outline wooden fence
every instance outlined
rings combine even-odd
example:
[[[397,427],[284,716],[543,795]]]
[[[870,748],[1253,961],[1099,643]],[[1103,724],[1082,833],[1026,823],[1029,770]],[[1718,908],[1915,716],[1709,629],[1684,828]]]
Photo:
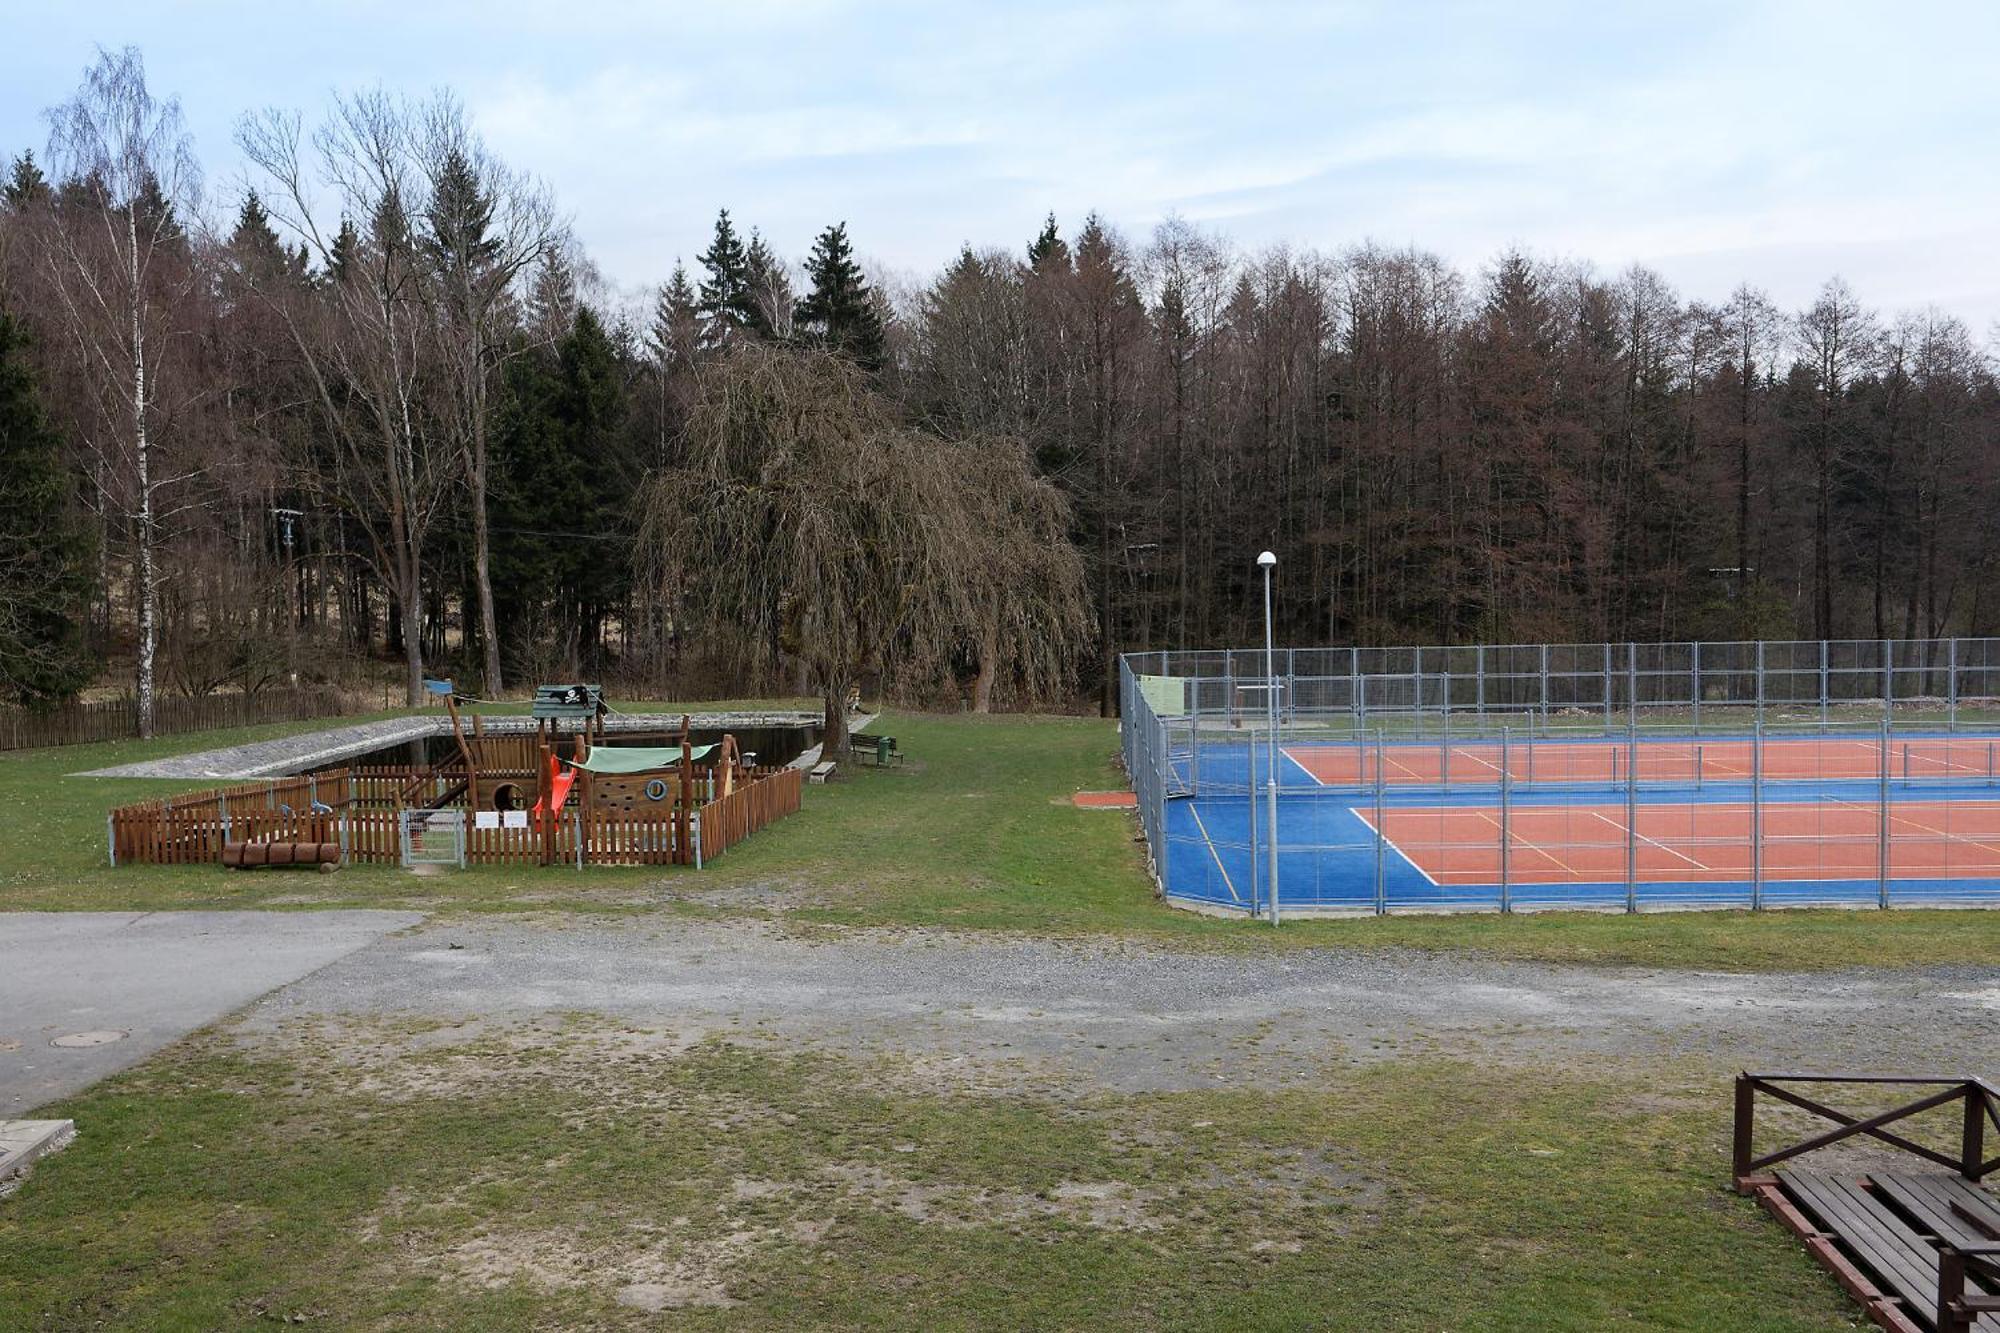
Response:
[[[225,841],[311,841],[339,843],[348,863],[396,865],[402,858],[401,818],[406,808],[396,798],[409,782],[412,770],[373,766],[261,781],[135,803],[111,810],[106,825],[113,864],[220,864]],[[713,797],[713,775],[701,774],[694,787],[699,835],[674,805],[639,813],[593,810],[565,810],[546,843],[540,827],[480,827],[468,816],[464,833],[467,865],[534,865],[544,860],[561,865],[582,864],[631,865],[692,864],[714,858],[756,831],[801,808],[804,774],[800,769],[757,770],[728,796]]]
[[[800,809],[802,798],[804,771],[788,767],[741,786],[728,795],[717,798],[700,807],[700,853],[704,860],[719,855],[752,833]]]
[[[162,695],[155,700],[155,734],[161,736],[268,723],[298,721],[346,715],[365,710],[366,704],[332,686],[295,689],[267,689],[254,694],[227,694],[193,697]],[[0,705],[0,750],[79,744],[133,738],[138,735],[137,701],[124,697],[97,702],[64,704],[45,710]]]

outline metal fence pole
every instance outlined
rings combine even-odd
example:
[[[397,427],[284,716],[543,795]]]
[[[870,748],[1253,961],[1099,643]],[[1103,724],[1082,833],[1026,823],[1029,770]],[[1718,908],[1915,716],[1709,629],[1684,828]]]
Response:
[[[1375,912],[1379,915],[1386,915],[1386,845],[1384,757],[1382,737],[1379,728],[1375,734],[1375,772],[1374,795],[1376,839],[1374,870]]]
[[[1475,647],[1475,693],[1476,715],[1483,720],[1485,712],[1485,645],[1480,645]]]
[[[1762,908],[1762,858],[1763,732],[1761,718],[1753,725],[1750,816],[1750,874],[1751,910],[1756,911]]]
[[[1701,674],[1701,643],[1696,641],[1691,644],[1691,698],[1693,729],[1697,736],[1701,730],[1701,707],[1702,697]]]
[[[1883,719],[1886,725],[1893,712],[1894,688],[1893,648],[1892,641],[1884,638],[1880,645],[1882,655]]]
[[[1626,911],[1633,914],[1638,910],[1636,849],[1637,845],[1636,822],[1637,801],[1638,741],[1636,726],[1628,714],[1628,757],[1626,769]]]
[[[1958,708],[1957,653],[1957,638],[1947,639],[1947,686],[1948,708],[1948,730],[1955,733],[1958,728],[1957,716]]]
[[[1755,726],[1761,728],[1763,720],[1766,688],[1766,664],[1765,643],[1760,638],[1755,645]]]
[[[1549,681],[1548,646],[1545,642],[1540,647],[1539,673],[1540,689],[1540,714],[1542,731],[1546,731],[1549,712]]]
[[[1636,643],[1627,642],[1627,693],[1626,706],[1636,729],[1639,704],[1638,677],[1636,658]]]
[[[1499,908],[1502,913],[1512,913],[1509,835],[1511,804],[1511,761],[1510,728],[1503,726],[1501,733],[1500,794],[1500,899]]]
[[[1249,891],[1246,905],[1248,914],[1254,920],[1259,914],[1258,893],[1262,878],[1260,872],[1261,862],[1257,823],[1257,763],[1258,747],[1254,726],[1248,739],[1248,782],[1245,794],[1245,806],[1251,870]]]
[[[1819,668],[1820,722],[1822,734],[1827,730],[1829,718],[1830,698],[1829,644],[1823,640],[1819,642]]]
[[[1605,731],[1609,731],[1612,723],[1612,697],[1613,689],[1612,680],[1611,645],[1607,642],[1602,645],[1602,679],[1601,684],[1603,723]]]
[[[1878,808],[1878,881],[1879,885],[1878,906],[1885,909],[1890,906],[1890,747],[1891,733],[1889,719],[1885,716],[1882,724],[1879,763]]]

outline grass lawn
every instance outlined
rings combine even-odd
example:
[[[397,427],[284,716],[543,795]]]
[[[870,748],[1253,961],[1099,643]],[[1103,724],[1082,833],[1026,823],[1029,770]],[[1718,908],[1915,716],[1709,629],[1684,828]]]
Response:
[[[350,867],[335,875],[225,872],[214,867],[109,867],[104,860],[104,813],[112,804],[202,784],[71,777],[76,772],[236,741],[314,729],[310,723],[206,735],[0,754],[0,910],[157,909],[262,906],[413,906],[442,911],[674,911],[776,915],[800,926],[938,927],[1137,937],[1196,946],[1269,950],[1329,945],[1476,951],[1519,959],[1755,970],[1984,962],[2000,954],[2000,911],[1831,911],[1413,916],[1288,923],[1283,929],[1169,910],[1153,897],[1132,815],[1074,810],[1065,800],[1072,791],[1120,786],[1113,724],[1079,718],[898,716],[885,721],[914,760],[910,770],[860,770],[829,786],[809,788],[804,811],[749,840],[701,872],[652,868],[488,868],[421,879],[387,867]]]
[[[714,1328],[1604,1329],[1797,1330],[1852,1327],[1843,1297],[1778,1226],[1720,1187],[1727,1156],[1719,1098],[1640,1096],[1629,1082],[1500,1071],[1442,1060],[1327,1070],[1311,1090],[1069,1096],[932,1087],[894,1061],[802,1054],[745,1042],[692,1044],[578,1015],[535,1031],[486,1034],[347,1023],[337,1035],[303,1022],[250,1044],[211,1031],[59,1108],[88,1129],[0,1208],[0,1327],[198,1330],[284,1324],[393,1329]]]

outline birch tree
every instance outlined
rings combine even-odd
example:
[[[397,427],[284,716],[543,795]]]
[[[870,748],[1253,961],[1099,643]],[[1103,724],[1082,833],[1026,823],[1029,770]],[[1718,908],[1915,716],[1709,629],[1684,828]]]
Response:
[[[198,236],[199,174],[177,99],[158,100],[149,92],[138,48],[100,52],[73,98],[50,112],[50,158],[61,182],[49,204],[42,268],[65,345],[90,391],[74,431],[93,457],[91,471],[106,524],[130,532],[133,556],[131,591],[136,623],[135,695],[140,736],[152,736],[155,716],[162,535],[185,508],[202,502],[188,488],[200,469],[176,470],[165,457],[158,423],[183,395],[198,394],[199,386],[176,374],[176,354],[189,335],[189,312],[202,285]]]

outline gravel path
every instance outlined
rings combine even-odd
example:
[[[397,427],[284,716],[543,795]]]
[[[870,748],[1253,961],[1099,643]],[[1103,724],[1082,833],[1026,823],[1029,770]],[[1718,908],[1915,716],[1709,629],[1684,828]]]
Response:
[[[1435,1054],[1577,1069],[1611,1060],[1688,1058],[1703,1066],[1993,1071],[2000,1055],[2000,968],[1758,975],[1561,967],[1410,953],[1318,951],[1262,956],[942,933],[851,932],[805,937],[760,923],[552,920],[439,923],[381,941],[265,999],[242,1020],[247,1033],[299,1018],[434,1018],[502,1025],[585,1011],[681,1033],[767,1037],[850,1052],[896,1054],[945,1075],[983,1082],[1056,1079],[1080,1092],[1166,1090],[1227,1085],[1285,1086],[1322,1076],[1327,1064]]]

